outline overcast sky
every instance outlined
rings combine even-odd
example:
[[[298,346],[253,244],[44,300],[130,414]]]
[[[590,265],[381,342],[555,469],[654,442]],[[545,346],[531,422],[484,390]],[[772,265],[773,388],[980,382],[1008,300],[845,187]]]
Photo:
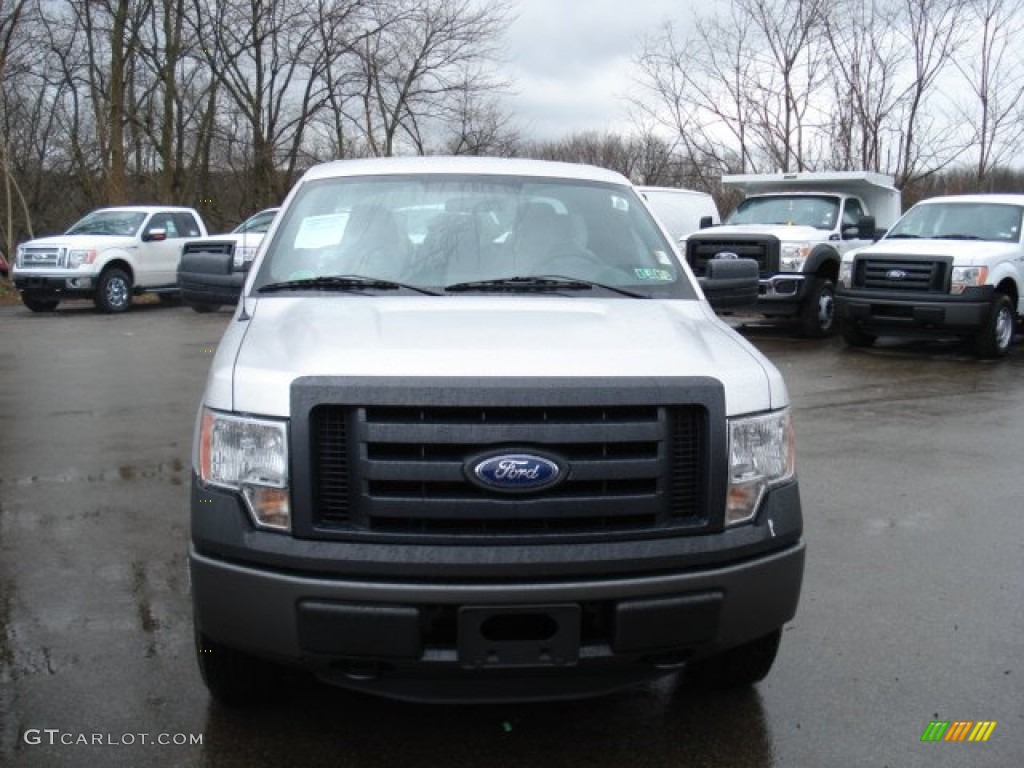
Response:
[[[639,51],[642,34],[653,32],[667,18],[683,26],[691,16],[692,0],[512,0],[518,7],[518,17],[506,34],[508,64],[504,69],[513,81],[513,94],[504,103],[518,125],[522,127],[524,138],[556,139],[587,130],[602,132],[625,127],[626,109],[621,97],[629,90],[631,82],[629,75],[631,59]]]

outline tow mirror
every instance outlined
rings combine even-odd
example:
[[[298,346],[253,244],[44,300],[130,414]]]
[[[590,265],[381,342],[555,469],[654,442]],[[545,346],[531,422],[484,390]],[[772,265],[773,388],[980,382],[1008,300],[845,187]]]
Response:
[[[759,293],[759,267],[756,259],[713,259],[706,262],[705,275],[698,279],[706,298],[714,309],[738,309],[751,306],[757,301]]]

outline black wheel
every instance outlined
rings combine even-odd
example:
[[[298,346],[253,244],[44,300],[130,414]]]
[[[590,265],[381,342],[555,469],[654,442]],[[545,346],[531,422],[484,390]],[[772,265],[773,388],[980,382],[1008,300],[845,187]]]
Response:
[[[781,628],[767,635],[709,658],[691,662],[686,665],[685,672],[687,681],[703,687],[722,688],[735,688],[748,686],[763,680],[769,672],[775,660],[781,638]]]
[[[219,305],[203,303],[194,303],[190,305],[195,312],[204,314],[213,312],[219,310]]]
[[[983,326],[974,337],[973,345],[975,355],[981,358],[990,359],[1000,358],[1006,355],[1013,340],[1015,321],[1015,314],[1013,305],[1009,297],[1004,294],[996,293],[993,299],[989,314]]]
[[[877,338],[876,336],[865,332],[855,322],[840,322],[840,333],[844,340],[849,346],[861,348],[872,346]]]
[[[823,338],[833,333],[835,329],[835,289],[833,281],[827,278],[814,278],[809,292],[802,303],[799,314],[800,330],[803,335],[812,338]]]
[[[279,689],[280,679],[277,668],[273,665],[212,641],[200,633],[196,633],[195,642],[198,664],[203,680],[211,695],[221,704],[234,707],[259,704],[268,700]]]
[[[46,297],[35,296],[27,294],[22,294],[22,303],[33,312],[47,312],[54,311],[59,304],[59,299]]]
[[[118,313],[126,311],[131,306],[132,296],[132,287],[131,278],[124,270],[117,268],[109,268],[102,273],[97,281],[94,302],[97,309],[102,312],[109,313]]]

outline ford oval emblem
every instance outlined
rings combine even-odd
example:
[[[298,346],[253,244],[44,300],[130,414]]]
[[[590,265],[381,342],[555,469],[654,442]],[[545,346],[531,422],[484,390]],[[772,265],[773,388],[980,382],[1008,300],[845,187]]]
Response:
[[[509,452],[486,455],[469,460],[466,465],[467,475],[478,485],[486,489],[514,493],[533,492],[555,485],[564,478],[565,473],[559,463],[549,458],[530,453],[515,453]]]
[[[886,278],[890,280],[897,281],[904,280],[908,275],[904,270],[896,269],[892,269],[886,272]]]
[[[735,260],[740,258],[738,254],[734,252],[728,251],[721,251],[716,253],[714,257],[715,259],[726,260]]]

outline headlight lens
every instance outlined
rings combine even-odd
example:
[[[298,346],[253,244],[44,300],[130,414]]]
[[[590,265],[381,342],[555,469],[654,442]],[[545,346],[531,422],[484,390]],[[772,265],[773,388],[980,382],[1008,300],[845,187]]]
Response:
[[[781,247],[781,255],[780,266],[782,271],[797,272],[802,271],[804,265],[812,250],[812,245],[809,243],[784,243]]]
[[[953,267],[952,272],[950,293],[954,295],[962,294],[969,287],[974,287],[984,285],[987,279],[988,268],[983,266],[974,266],[970,267]]]
[[[233,268],[240,271],[244,266],[246,262],[251,262],[255,255],[258,246],[242,246],[240,245],[235,247],[233,257]]]
[[[838,286],[847,289],[852,287],[853,261],[843,261],[840,265],[838,276]]]
[[[765,415],[731,420],[729,445],[730,473],[725,525],[735,525],[752,520],[767,489],[792,479],[795,475],[795,440],[789,408]]]
[[[90,264],[94,263],[96,256],[96,250],[70,250],[68,253],[68,268],[77,268],[84,264]]]
[[[257,526],[276,530],[290,531],[290,517],[288,471],[287,422],[237,417],[203,408],[201,416],[199,443],[197,454],[199,476],[203,483],[241,492],[252,518]]]

